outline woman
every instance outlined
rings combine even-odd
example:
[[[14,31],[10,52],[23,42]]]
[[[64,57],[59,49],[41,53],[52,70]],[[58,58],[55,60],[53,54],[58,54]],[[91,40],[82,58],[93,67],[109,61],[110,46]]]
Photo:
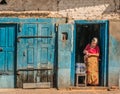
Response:
[[[98,45],[97,47],[98,41],[98,39],[94,37],[91,42],[91,43],[87,45],[83,52],[85,54],[84,58],[85,64],[86,62],[87,72],[87,84],[90,85],[99,85],[99,67],[98,60],[100,52]]]

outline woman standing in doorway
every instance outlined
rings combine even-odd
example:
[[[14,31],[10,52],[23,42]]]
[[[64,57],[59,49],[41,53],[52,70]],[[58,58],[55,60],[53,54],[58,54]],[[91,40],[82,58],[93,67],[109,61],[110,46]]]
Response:
[[[87,45],[83,52],[85,54],[84,59],[85,64],[86,62],[87,72],[87,83],[88,85],[92,85],[96,86],[99,85],[99,61],[98,63],[100,51],[98,45],[97,47],[98,41],[98,39],[94,37],[91,42],[91,43]]]

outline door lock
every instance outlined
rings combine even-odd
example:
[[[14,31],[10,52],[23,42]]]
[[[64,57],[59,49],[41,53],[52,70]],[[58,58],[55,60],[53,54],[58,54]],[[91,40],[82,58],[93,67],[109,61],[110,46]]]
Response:
[[[0,52],[4,51],[2,50],[4,49],[0,48]]]
[[[25,56],[25,50],[23,53],[23,56]]]

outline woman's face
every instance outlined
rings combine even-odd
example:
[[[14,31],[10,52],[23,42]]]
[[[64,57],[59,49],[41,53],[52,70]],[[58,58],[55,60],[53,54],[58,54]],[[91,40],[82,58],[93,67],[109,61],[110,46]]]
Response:
[[[91,46],[94,47],[98,46],[97,45],[97,43],[93,41],[92,43],[91,41]]]

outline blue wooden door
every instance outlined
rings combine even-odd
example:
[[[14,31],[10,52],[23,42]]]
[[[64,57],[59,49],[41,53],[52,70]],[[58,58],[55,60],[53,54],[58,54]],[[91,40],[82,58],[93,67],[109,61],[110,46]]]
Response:
[[[0,88],[13,88],[14,86],[14,67],[15,63],[14,65],[15,59],[15,32],[16,28],[15,25],[0,25],[0,50],[1,48],[0,55]]]
[[[18,39],[17,46],[17,54],[18,52],[17,56],[18,54],[17,58],[18,56],[17,63],[18,61],[17,66],[17,70],[20,69],[35,68],[36,68],[37,60],[37,39],[32,37],[37,36],[37,24],[22,24],[21,29],[22,30],[18,32],[18,34],[17,41]]]
[[[18,41],[17,45],[18,51],[18,65],[17,63],[18,69],[31,67],[33,68],[37,68],[45,66],[47,67],[50,66],[48,67],[53,67],[54,59],[55,42],[55,34],[54,25],[50,24],[26,24],[22,25],[22,31],[20,32],[18,32]]]
[[[35,70],[42,68],[51,68],[53,69],[55,58],[54,59],[55,49],[55,34],[54,25],[52,24],[36,24],[32,23],[30,24],[29,23],[20,25],[21,27],[21,31],[18,32],[17,40],[18,38],[17,47],[17,65],[17,69],[19,72],[19,74],[17,78],[17,84],[19,84],[18,87],[21,87],[23,83],[35,83],[43,81],[42,79],[46,78],[47,77],[51,76],[51,72],[47,72],[47,76],[45,73],[46,76],[42,77],[39,75],[41,72]],[[32,69],[35,71],[30,71],[28,70]],[[26,71],[22,71],[23,70],[27,70]],[[43,72],[46,73],[46,72],[47,71]],[[20,71],[18,70],[22,70]]]
[[[69,87],[71,84],[71,79],[72,73],[71,75],[72,71],[71,68],[75,66],[73,65],[71,65],[72,56],[71,54],[73,51],[73,25],[71,24],[60,24],[58,28],[58,88],[65,87]]]
[[[16,83],[17,85],[16,86],[20,88],[21,87],[23,87],[23,83],[33,83],[37,80],[35,79],[36,75],[34,71],[28,71],[32,69],[33,70],[37,68],[37,38],[34,37],[37,36],[37,24],[31,23],[32,24],[26,23],[25,24],[21,24],[19,28],[21,28],[19,32],[18,31],[17,42],[18,40],[17,45],[17,75],[18,73],[17,78],[17,83]]]
[[[53,68],[54,61],[55,57],[54,59],[55,51],[55,35],[54,24],[39,24],[38,27],[38,36],[41,36],[45,38],[38,38],[38,67],[40,67]]]

